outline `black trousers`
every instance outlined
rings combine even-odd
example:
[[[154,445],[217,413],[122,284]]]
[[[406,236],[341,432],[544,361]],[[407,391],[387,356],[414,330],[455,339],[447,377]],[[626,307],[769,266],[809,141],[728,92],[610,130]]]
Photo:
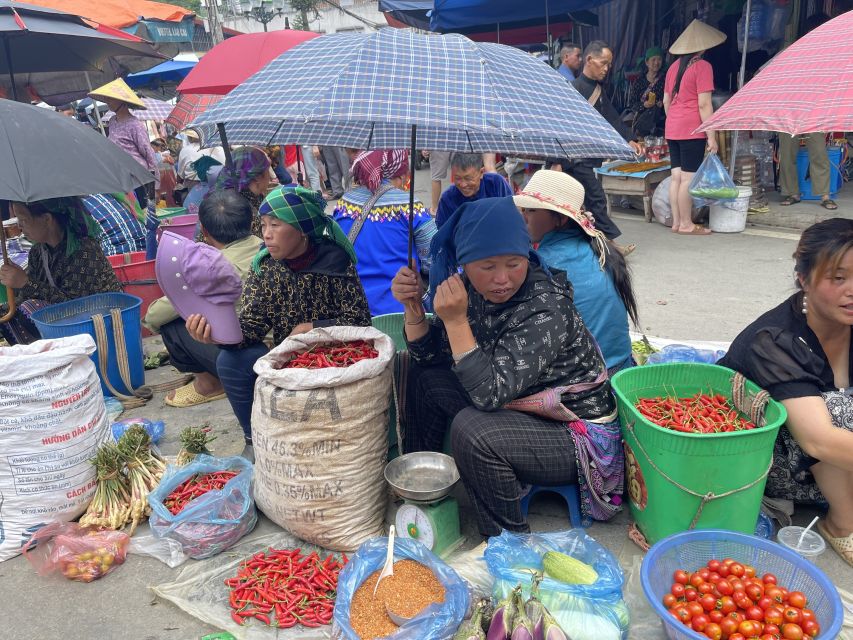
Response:
[[[420,368],[414,365],[410,369],[407,391],[405,452],[424,450],[440,451],[448,425],[451,430],[452,452],[475,513],[480,533],[485,536],[499,535],[501,531],[528,532],[530,527],[521,512],[520,499],[525,485],[557,486],[576,483],[578,476],[574,443],[566,427],[562,424],[525,413],[507,410],[484,412],[473,407],[466,392],[453,372],[445,368]]]
[[[217,345],[200,343],[190,336],[185,326],[185,321],[180,318],[160,327],[160,333],[166,348],[169,353],[171,364],[179,371],[186,373],[201,373],[205,372],[218,377],[216,363],[220,350]]]
[[[621,231],[608,215],[606,195],[594,170],[594,161],[581,160],[577,161],[555,160],[548,165],[560,164],[564,172],[569,174],[581,183],[585,190],[584,207],[594,218],[595,226],[609,239],[613,240],[621,235]]]

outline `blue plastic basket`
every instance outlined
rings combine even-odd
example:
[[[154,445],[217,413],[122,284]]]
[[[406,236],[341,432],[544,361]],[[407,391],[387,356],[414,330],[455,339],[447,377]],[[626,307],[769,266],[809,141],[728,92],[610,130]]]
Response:
[[[662,603],[662,598],[671,588],[674,570],[682,569],[692,573],[712,559],[732,558],[755,567],[757,574],[774,573],[780,585],[789,589],[803,592],[822,629],[818,640],[834,640],[840,631],[843,620],[843,610],[839,594],[827,576],[815,565],[794,552],[768,540],[732,531],[711,529],[688,531],[664,538],[650,548],[643,561],[641,569],[641,581],[644,593],[654,610],[661,619],[667,636],[671,640],[707,640],[707,636],[693,631],[672,617]]]
[[[44,308],[32,314],[32,319],[42,338],[58,338],[84,334],[89,334],[97,343],[92,315],[99,314],[104,316],[109,351],[107,373],[110,383],[120,393],[130,396],[131,392],[123,383],[120,375],[110,310],[116,308],[120,309],[124,331],[125,347],[128,359],[131,385],[135,388],[143,385],[145,380],[142,343],[140,310],[142,301],[139,297],[123,293],[103,293],[76,299]],[[101,384],[105,397],[113,395],[104,383],[98,364],[98,354],[97,349],[91,358],[101,379]]]

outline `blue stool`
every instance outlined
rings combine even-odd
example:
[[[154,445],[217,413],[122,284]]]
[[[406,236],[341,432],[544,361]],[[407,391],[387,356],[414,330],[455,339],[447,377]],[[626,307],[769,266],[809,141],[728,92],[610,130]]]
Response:
[[[543,492],[550,492],[559,494],[564,498],[568,506],[570,523],[574,527],[580,527],[589,526],[589,523],[584,523],[581,512],[580,505],[579,485],[549,486],[542,486],[534,485],[527,494],[521,500],[521,509],[523,515],[526,519],[530,502],[532,498],[536,493]]]

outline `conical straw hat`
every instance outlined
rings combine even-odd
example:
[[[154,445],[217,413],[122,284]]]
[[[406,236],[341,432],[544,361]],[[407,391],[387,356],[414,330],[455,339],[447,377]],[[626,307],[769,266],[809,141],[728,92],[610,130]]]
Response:
[[[97,99],[104,100],[108,98],[120,100],[137,109],[145,109],[146,107],[142,101],[126,83],[123,79],[119,78],[91,91],[89,96]]]
[[[724,33],[696,19],[694,19],[671,46],[669,52],[674,55],[683,55],[701,52],[710,49],[723,43],[727,37]]]

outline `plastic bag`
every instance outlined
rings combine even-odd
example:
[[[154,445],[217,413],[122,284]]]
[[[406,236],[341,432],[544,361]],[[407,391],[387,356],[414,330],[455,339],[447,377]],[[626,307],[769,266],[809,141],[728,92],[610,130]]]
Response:
[[[722,201],[731,201],[739,197],[739,191],[716,153],[710,153],[705,158],[690,182],[688,190],[693,199],[696,206],[715,204]]]
[[[142,426],[151,438],[152,443],[157,444],[165,433],[165,423],[162,421],[153,422],[143,418],[130,418],[113,423],[111,427],[113,438],[117,441],[131,426],[138,425]]]
[[[125,560],[130,537],[123,532],[85,528],[76,523],[58,523],[54,522],[43,527],[34,534],[21,551],[39,575],[48,575],[58,570],[69,580],[91,582],[110,573]]]
[[[253,529],[257,521],[257,514],[252,494],[253,465],[241,456],[218,458],[201,454],[188,465],[179,467],[169,465],[158,487],[147,497],[152,511],[149,521],[153,534],[158,537],[168,537],[178,541],[186,554],[195,559],[207,558],[228,548]],[[226,470],[239,471],[238,475],[228,481],[222,489],[210,491],[193,500],[178,515],[172,515],[163,502],[176,487],[193,475]]]
[[[714,364],[727,353],[725,350],[719,350],[701,349],[681,344],[670,344],[662,348],[659,352],[651,354],[646,360],[646,364],[679,363],[699,363]]]
[[[410,559],[429,567],[446,590],[444,602],[431,605],[415,618],[387,638],[394,640],[438,640],[451,637],[466,616],[470,602],[470,595],[467,586],[454,570],[433,554],[422,544],[414,540],[397,538],[394,545],[395,560]],[[359,640],[359,636],[355,633],[350,624],[350,602],[358,587],[374,572],[382,568],[385,562],[388,540],[385,536],[369,540],[362,545],[341,572],[338,581],[338,589],[334,612],[333,638],[344,638],[348,640]]]
[[[537,534],[515,534],[505,531],[499,536],[490,538],[484,555],[490,572],[495,576],[494,597],[499,600],[504,599],[516,585],[521,584],[525,600],[530,594],[532,572],[543,570],[542,557],[548,551],[560,551],[594,567],[599,577],[593,585],[571,585],[546,577],[540,583],[540,598],[561,627],[572,640],[623,640],[627,637],[630,619],[628,609],[622,597],[623,573],[615,557],[580,528],[567,531]]]
[[[184,563],[188,557],[184,552],[181,544],[177,541],[167,537],[158,538],[152,535],[143,536],[137,535],[132,538],[127,553],[139,555],[144,555],[156,558],[171,568],[174,568]]]

